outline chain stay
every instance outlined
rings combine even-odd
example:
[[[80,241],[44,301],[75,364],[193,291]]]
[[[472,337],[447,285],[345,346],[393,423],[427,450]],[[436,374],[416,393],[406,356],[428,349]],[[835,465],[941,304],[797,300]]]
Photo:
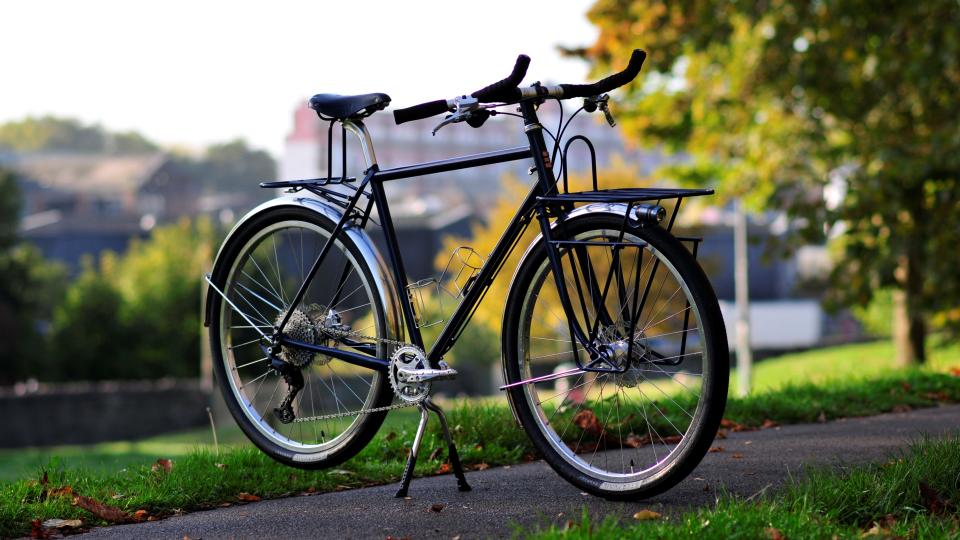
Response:
[[[375,413],[416,406],[418,403],[407,402],[403,402],[387,406],[365,409],[354,411],[307,417],[299,417],[293,420],[294,423],[308,422],[329,419]],[[328,336],[335,339],[341,339],[346,337],[370,340],[380,343],[400,347],[407,345],[405,342],[380,338],[373,336],[369,336],[354,332],[325,328],[321,331]]]

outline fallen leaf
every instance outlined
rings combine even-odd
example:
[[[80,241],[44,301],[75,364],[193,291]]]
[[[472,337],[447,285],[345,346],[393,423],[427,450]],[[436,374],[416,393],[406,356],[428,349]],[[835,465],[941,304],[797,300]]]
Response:
[[[48,494],[50,497],[69,496],[73,496],[73,490],[71,486],[62,486],[49,490]]]
[[[780,425],[775,421],[770,419],[765,419],[761,426],[762,429],[767,429],[777,427]]]
[[[719,429],[717,433],[715,438],[718,439],[726,439],[727,437],[727,431],[724,429]]]
[[[436,471],[436,474],[447,474],[451,472],[452,468],[450,464],[444,461]]]
[[[581,411],[574,416],[573,421],[574,424],[589,434],[599,437],[603,431],[601,424],[595,413],[588,409],[586,409]]]
[[[219,503],[218,507],[223,508],[229,507],[233,504],[229,502],[225,502],[220,504]]]
[[[635,513],[633,516],[634,519],[639,521],[656,520],[660,519],[661,515],[660,513],[648,509],[644,509]]]
[[[135,511],[133,515],[134,519],[137,521],[142,521],[150,517],[148,512],[144,509],[140,509],[136,511]]]
[[[708,484],[706,485],[705,485],[702,491],[705,492],[710,492],[711,490],[710,485]]]
[[[151,470],[155,472],[163,471],[167,473],[171,472],[173,465],[172,460],[168,459],[160,458],[151,466]]]
[[[395,440],[397,436],[396,432],[392,431],[388,433],[387,433],[384,438],[385,441],[390,441]]]
[[[638,448],[649,444],[651,439],[649,435],[645,435],[641,437],[631,433],[624,441],[624,444],[632,448]]]
[[[83,524],[82,520],[78,519],[58,519],[57,518],[44,520],[41,525],[46,528],[62,529],[67,528],[80,528]]]
[[[772,527],[768,527],[764,529],[766,537],[771,540],[785,540],[785,536],[777,529]]]
[[[946,511],[949,503],[945,500],[939,492],[924,482],[919,482],[919,490],[923,504],[929,510],[932,515],[938,515]]]
[[[490,465],[484,462],[480,462],[482,463],[477,464],[474,466],[474,470],[478,471],[482,471],[487,469],[491,466]]]
[[[78,506],[90,512],[99,518],[112,523],[125,523],[130,522],[132,518],[129,514],[118,508],[104,504],[89,497],[76,495],[73,499],[73,505]]]
[[[954,376],[960,377],[960,367],[952,367],[949,369],[949,373]]]
[[[743,458],[743,454],[739,453],[734,453],[730,456],[734,459],[741,459]]]
[[[445,505],[440,503],[436,503],[432,505],[431,504],[430,510],[438,513],[442,511],[445,507]]]
[[[819,416],[818,414],[817,421],[820,423],[826,423],[827,421],[827,417],[825,413],[825,411],[820,411]]]
[[[709,448],[708,452],[713,453],[724,452],[724,447],[720,446],[714,446],[710,448]]]
[[[31,523],[31,538],[40,539],[44,539],[52,537],[52,532],[42,526],[41,520],[35,518]]]
[[[245,502],[257,502],[261,500],[259,496],[245,492],[241,492],[238,496],[238,500]]]
[[[908,391],[911,390],[911,385],[909,382],[903,381],[902,383],[901,381],[901,386],[904,391]]]
[[[892,412],[897,413],[904,413],[912,411],[912,407],[910,405],[904,404],[899,404],[895,406],[894,406],[892,410]]]

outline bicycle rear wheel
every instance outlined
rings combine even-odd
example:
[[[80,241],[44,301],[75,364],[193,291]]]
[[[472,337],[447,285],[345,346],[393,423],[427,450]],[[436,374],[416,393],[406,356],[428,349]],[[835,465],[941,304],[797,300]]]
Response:
[[[381,373],[299,349],[283,347],[280,358],[294,365],[303,377],[303,387],[289,405],[295,420],[285,423],[274,410],[280,406],[288,390],[287,381],[271,367],[258,330],[270,335],[290,307],[290,302],[331,233],[334,225],[311,211],[292,207],[279,207],[265,211],[244,223],[228,240],[211,278],[234,306],[216,294],[211,314],[210,340],[215,373],[228,409],[249,439],[264,452],[282,463],[302,468],[320,468],[335,465],[353,456],[367,444],[383,422],[386,412],[362,412],[390,404],[392,394],[386,379]],[[387,321],[375,277],[356,245],[345,235],[339,236],[284,329],[286,334],[303,341],[351,350],[364,343],[381,357],[387,356],[386,345],[378,340],[387,336]],[[325,333],[323,328],[334,328],[352,334],[349,346]]]
[[[561,249],[564,286],[571,299],[573,313],[565,314],[544,244],[533,249],[522,263],[510,292],[502,328],[506,383],[522,383],[509,388],[509,395],[519,421],[548,463],[563,477],[585,491],[612,499],[634,499],[652,496],[670,488],[689,474],[704,456],[717,431],[725,407],[729,370],[729,363],[724,324],[711,285],[690,253],[671,235],[657,226],[628,228],[621,241],[622,216],[604,214],[575,217],[565,225],[565,236],[578,242]],[[609,372],[586,372],[576,366],[575,357],[587,364],[590,355],[571,335],[568,316],[596,334],[594,345],[610,353]]]

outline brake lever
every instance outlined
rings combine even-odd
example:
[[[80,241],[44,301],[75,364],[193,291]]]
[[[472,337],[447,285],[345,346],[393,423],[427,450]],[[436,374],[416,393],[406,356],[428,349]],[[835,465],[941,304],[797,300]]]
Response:
[[[477,98],[463,95],[454,99],[456,106],[455,111],[433,129],[432,134],[434,137],[438,131],[447,125],[468,120],[471,116],[471,113],[479,108],[480,104]]]
[[[598,109],[602,111],[608,124],[612,127],[616,127],[616,121],[609,109],[608,103],[609,99],[609,94],[604,94],[599,96],[589,97],[584,99],[584,110],[590,113],[594,112]]]

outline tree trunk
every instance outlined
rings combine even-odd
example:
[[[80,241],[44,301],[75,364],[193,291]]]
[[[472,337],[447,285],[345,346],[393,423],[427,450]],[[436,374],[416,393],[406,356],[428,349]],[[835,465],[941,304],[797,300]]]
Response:
[[[906,256],[901,259],[896,276],[903,287],[893,293],[893,337],[896,353],[896,364],[901,367],[922,364],[926,361],[925,337],[927,332],[923,302],[923,292],[924,238],[916,238],[908,244]]]

